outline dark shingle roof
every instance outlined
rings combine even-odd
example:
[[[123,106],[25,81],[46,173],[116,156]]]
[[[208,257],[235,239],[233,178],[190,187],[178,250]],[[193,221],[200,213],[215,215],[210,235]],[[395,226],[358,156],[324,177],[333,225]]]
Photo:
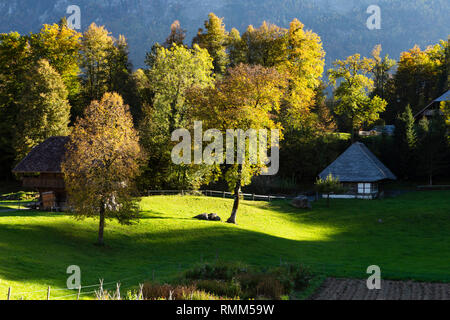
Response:
[[[330,174],[335,177],[339,178],[340,182],[373,182],[388,179],[396,180],[396,176],[366,147],[363,143],[357,142],[352,145],[331,164],[324,170],[319,175],[320,178],[325,179]]]
[[[61,165],[65,152],[65,144],[69,141],[69,137],[61,136],[55,136],[49,138],[40,144],[34,147],[29,153],[12,171],[15,173],[34,173],[38,172],[55,173],[61,173]]]

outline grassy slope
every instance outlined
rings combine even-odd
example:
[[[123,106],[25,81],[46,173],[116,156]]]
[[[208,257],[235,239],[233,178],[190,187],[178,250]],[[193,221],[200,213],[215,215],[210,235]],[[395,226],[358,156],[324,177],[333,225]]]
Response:
[[[12,286],[15,299],[21,297],[23,291],[45,290],[46,286],[64,288],[67,278],[66,267],[73,264],[81,266],[82,285],[96,284],[99,278],[104,278],[106,282],[122,279],[122,289],[153,277],[153,270],[157,279],[163,280],[172,278],[180,269],[184,269],[201,260],[213,260],[218,255],[221,259],[238,260],[257,265],[275,265],[282,261],[308,263],[318,270],[334,276],[364,277],[367,266],[374,264],[381,266],[382,276],[394,278],[450,281],[450,191],[444,191],[409,193],[396,198],[379,201],[355,200],[334,200],[330,209],[326,208],[325,202],[314,203],[313,211],[305,211],[292,208],[287,202],[279,201],[270,203],[244,201],[239,209],[237,226],[219,222],[196,221],[191,216],[204,212],[215,212],[226,219],[232,207],[232,200],[218,198],[167,196],[148,197],[142,200],[143,217],[138,224],[131,226],[121,226],[114,222],[107,223],[105,237],[108,247],[100,248],[93,245],[96,239],[97,221],[89,219],[80,222],[64,214],[21,211],[0,213],[0,299],[5,298],[7,286]],[[44,291],[23,295],[26,298],[46,298]],[[54,297],[71,294],[65,291],[52,291]]]

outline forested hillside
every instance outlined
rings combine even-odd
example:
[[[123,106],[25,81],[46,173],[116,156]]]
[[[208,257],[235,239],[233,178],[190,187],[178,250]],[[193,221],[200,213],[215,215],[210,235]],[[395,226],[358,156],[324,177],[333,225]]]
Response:
[[[395,58],[402,52],[417,44],[423,47],[435,43],[440,39],[446,39],[450,28],[450,6],[448,0],[317,0],[313,1],[303,0],[194,0],[190,1],[172,0],[104,0],[100,1],[84,0],[73,1],[63,0],[0,0],[0,32],[17,31],[21,33],[37,32],[44,23],[54,23],[64,16],[69,5],[75,4],[81,7],[81,26],[84,31],[92,21],[104,26],[115,35],[122,34],[128,39],[131,60],[135,67],[143,67],[145,55],[156,41],[163,42],[169,31],[169,26],[175,20],[179,20],[183,29],[186,29],[188,42],[193,38],[210,11],[225,19],[226,29],[237,28],[242,34],[250,23],[257,27],[265,20],[283,27],[288,27],[290,21],[297,18],[321,37],[327,54],[326,60],[328,66],[331,61],[345,57],[355,52],[367,55],[376,44],[382,44],[384,52]],[[381,9],[382,21],[380,30],[369,30],[366,26],[366,21],[370,14],[366,13],[367,7],[373,4],[379,5]]]

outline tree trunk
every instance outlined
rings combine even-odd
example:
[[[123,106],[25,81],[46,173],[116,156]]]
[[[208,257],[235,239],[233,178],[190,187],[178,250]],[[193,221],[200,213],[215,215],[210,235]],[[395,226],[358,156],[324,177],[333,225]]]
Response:
[[[100,215],[99,226],[98,241],[98,245],[103,246],[104,244],[103,236],[104,232],[105,216],[105,210],[104,205],[102,202],[100,209]]]
[[[226,222],[236,224],[236,216],[239,204],[240,199],[239,197],[241,186],[241,180],[242,166],[240,163],[238,166],[238,177],[234,190],[235,195],[234,200],[233,208],[230,216]]]

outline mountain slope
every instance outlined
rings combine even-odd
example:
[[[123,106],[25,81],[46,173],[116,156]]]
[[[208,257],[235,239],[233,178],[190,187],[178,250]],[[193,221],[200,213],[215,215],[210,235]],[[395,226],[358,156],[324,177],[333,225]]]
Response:
[[[440,39],[446,39],[450,32],[450,4],[448,0],[288,0],[281,1],[277,0],[193,0],[189,1],[173,0],[79,0],[75,3],[81,8],[81,21],[83,30],[92,22],[105,25],[114,35],[123,34],[128,38],[133,63],[137,67],[141,67],[146,53],[155,41],[163,41],[168,34],[170,24],[177,19],[188,32],[189,43],[211,11],[224,18],[228,31],[234,26],[243,33],[249,24],[258,26],[265,20],[286,27],[293,18],[299,18],[307,27],[320,35],[327,53],[327,62],[358,52],[367,55],[376,44],[381,43],[385,52],[397,59],[400,52],[411,48],[415,43],[424,46],[435,43]],[[61,17],[66,15],[66,9],[74,1],[62,0],[40,0],[32,2],[28,0],[0,0],[0,32],[18,31],[24,33],[38,30],[43,23],[57,22]],[[366,13],[368,6],[374,4],[379,5],[381,9],[381,30],[369,30],[366,25],[366,21],[370,14]]]

